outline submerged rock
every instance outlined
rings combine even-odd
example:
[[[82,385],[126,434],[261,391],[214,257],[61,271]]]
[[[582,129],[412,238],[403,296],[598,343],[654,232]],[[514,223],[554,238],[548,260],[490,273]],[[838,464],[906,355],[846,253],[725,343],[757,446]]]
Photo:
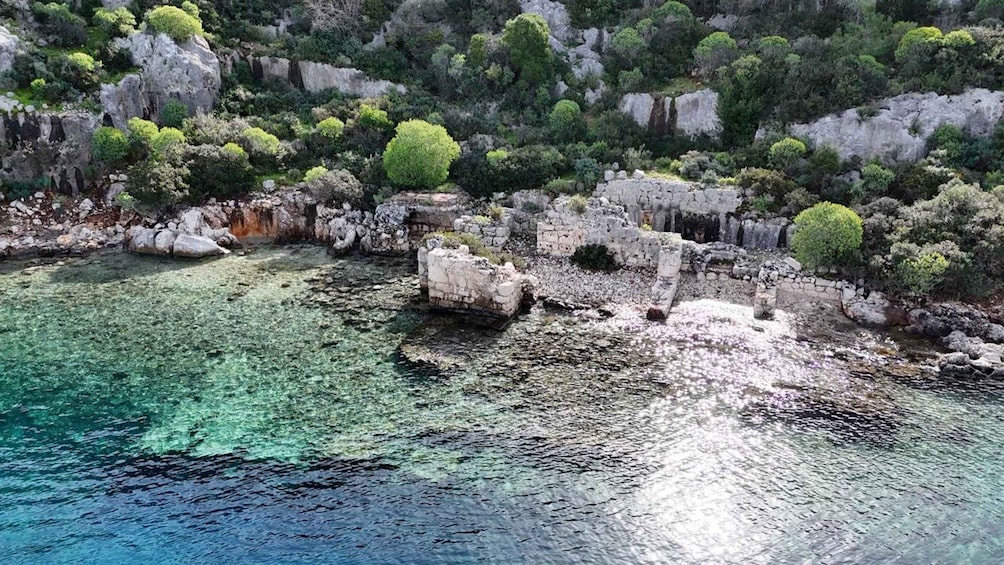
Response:
[[[230,251],[220,246],[213,240],[200,236],[194,236],[185,234],[181,234],[175,239],[173,247],[173,253],[175,257],[192,258],[201,258],[213,256],[225,255],[230,253]]]

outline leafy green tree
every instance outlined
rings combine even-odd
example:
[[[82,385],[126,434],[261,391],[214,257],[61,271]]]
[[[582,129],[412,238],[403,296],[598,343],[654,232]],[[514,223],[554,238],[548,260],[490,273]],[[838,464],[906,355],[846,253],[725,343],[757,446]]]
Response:
[[[165,127],[160,130],[150,141],[150,146],[151,154],[158,158],[162,158],[170,152],[182,150],[185,143],[185,136],[181,131],[175,128]]]
[[[800,213],[795,219],[796,230],[791,244],[798,260],[808,267],[813,268],[838,265],[849,261],[862,244],[863,230],[862,220],[854,211],[841,205],[826,202],[822,202]]]
[[[892,170],[887,169],[876,163],[870,163],[861,169],[860,192],[862,196],[879,196],[884,195],[895,178],[895,174]]]
[[[136,19],[132,12],[123,5],[113,10],[102,8],[96,9],[92,22],[110,37],[126,37],[134,31],[137,23]]]
[[[560,140],[568,140],[572,139],[581,133],[583,129],[582,114],[580,107],[576,102],[569,100],[562,100],[556,103],[549,116],[549,124],[552,134]]]
[[[519,72],[519,78],[523,83],[534,84],[548,80],[551,76],[553,71],[553,55],[548,41],[550,33],[549,27],[544,19],[538,15],[524,13],[507,22],[504,31],[502,40],[509,50],[511,60]]]
[[[125,134],[121,131],[112,127],[101,127],[96,130],[92,137],[93,155],[96,160],[107,163],[113,163],[123,161],[128,154],[129,148],[129,141]]]
[[[410,120],[397,125],[395,137],[388,143],[383,156],[384,167],[390,180],[398,185],[420,188],[432,188],[444,182],[448,177],[451,163],[460,156],[460,147],[442,126],[433,125],[421,120]]]
[[[146,20],[149,26],[158,33],[164,33],[177,42],[184,42],[194,36],[200,36],[204,33],[202,23],[198,16],[174,6],[160,6],[147,13]]]
[[[615,34],[611,40],[611,46],[616,54],[625,60],[629,68],[635,66],[648,46],[647,42],[642,36],[637,29],[630,27],[626,27]]]
[[[182,160],[180,155],[173,155],[165,159],[149,159],[141,161],[128,169],[127,174],[126,190],[130,196],[134,198],[141,208],[153,211],[179,204],[189,197],[189,184],[190,172]]]

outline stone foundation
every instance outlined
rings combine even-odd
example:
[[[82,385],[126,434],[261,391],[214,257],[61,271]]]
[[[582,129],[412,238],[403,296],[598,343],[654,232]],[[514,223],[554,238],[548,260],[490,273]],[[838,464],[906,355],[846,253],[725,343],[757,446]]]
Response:
[[[532,278],[520,274],[512,264],[494,265],[485,258],[472,255],[468,247],[463,245],[456,249],[442,247],[442,240],[434,237],[428,240],[425,246],[419,249],[418,257],[420,284],[427,292],[430,306],[434,309],[483,317],[492,320],[506,320],[517,314],[527,292],[532,295],[534,285]]]

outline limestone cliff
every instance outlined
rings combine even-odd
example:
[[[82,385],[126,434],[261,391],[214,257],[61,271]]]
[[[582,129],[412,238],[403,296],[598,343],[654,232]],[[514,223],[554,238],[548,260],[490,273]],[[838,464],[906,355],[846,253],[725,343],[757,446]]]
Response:
[[[855,156],[867,159],[875,157],[891,162],[912,162],[923,158],[927,153],[926,141],[936,128],[946,124],[955,125],[976,136],[991,135],[998,121],[1004,118],[1004,91],[992,91],[984,89],[971,89],[959,95],[939,95],[935,93],[907,93],[879,102],[877,114],[865,118],[859,109],[851,109],[838,114],[833,114],[807,124],[794,124],[787,128],[790,135],[808,139],[816,147],[827,145],[834,147],[844,159]]]

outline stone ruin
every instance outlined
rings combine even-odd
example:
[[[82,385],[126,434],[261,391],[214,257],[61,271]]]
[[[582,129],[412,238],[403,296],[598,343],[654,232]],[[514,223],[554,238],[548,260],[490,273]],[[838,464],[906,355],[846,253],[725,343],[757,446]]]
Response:
[[[461,245],[456,248],[447,248],[444,237],[432,236],[419,248],[418,255],[420,286],[427,295],[431,309],[463,314],[494,324],[508,320],[518,312],[526,297],[533,297],[535,283],[532,277],[520,274],[512,263],[494,264],[487,258],[473,255],[467,245]]]

